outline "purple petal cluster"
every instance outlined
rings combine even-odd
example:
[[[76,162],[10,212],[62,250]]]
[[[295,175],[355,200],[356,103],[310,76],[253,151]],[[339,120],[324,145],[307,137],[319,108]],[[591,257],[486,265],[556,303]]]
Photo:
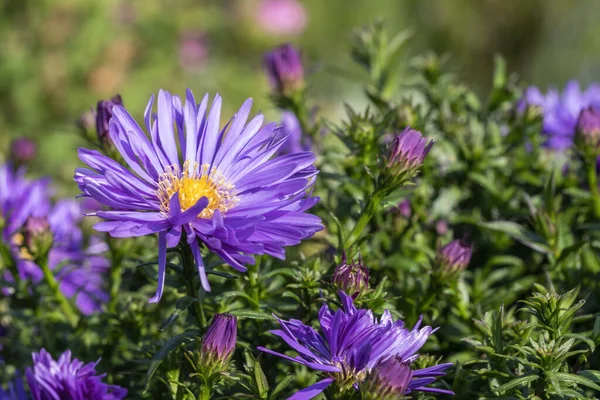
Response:
[[[22,378],[21,376],[17,376],[13,381],[9,383],[6,389],[0,388],[0,400],[28,400],[29,398],[26,393],[25,390]]]
[[[289,399],[303,400],[313,398],[334,382],[343,390],[354,390],[363,380],[365,375],[371,371],[382,360],[392,357],[399,357],[406,362],[411,363],[418,357],[417,353],[434,331],[430,326],[420,327],[420,321],[410,330],[404,327],[403,320],[393,321],[391,314],[386,310],[379,321],[374,317],[372,311],[367,309],[357,309],[354,305],[351,297],[344,293],[339,292],[343,307],[333,312],[324,304],[319,313],[320,331],[297,320],[279,320],[281,329],[270,332],[283,339],[288,346],[299,354],[294,358],[259,346],[260,350],[324,373],[326,378],[309,387],[298,392]],[[435,381],[436,377],[444,375],[444,371],[453,364],[449,363],[413,371],[413,379],[410,383],[407,391],[423,391],[450,394],[454,394],[447,390],[425,387]]]
[[[201,348],[201,358],[205,364],[211,364],[216,363],[222,366],[228,362],[234,351],[236,346],[237,332],[237,318],[229,314],[216,314],[212,322],[203,338]]]
[[[284,247],[298,244],[323,228],[320,219],[305,212],[319,200],[308,194],[317,173],[312,152],[300,152],[274,157],[285,141],[276,139],[276,123],[263,125],[264,117],[260,114],[247,122],[252,103],[249,98],[225,128],[221,127],[221,97],[217,95],[210,107],[207,94],[199,104],[188,89],[184,104],[179,96],[160,90],[158,97],[158,113],[153,114],[154,96],[149,100],[144,119],[148,137],[123,106],[114,106],[109,131],[112,140],[128,167],[94,150],[79,149],[80,158],[90,167],[77,169],[75,179],[84,195],[92,197],[110,209],[94,213],[107,221],[96,224],[95,228],[117,237],[141,236],[158,233],[159,279],[156,295],[149,301],[158,302],[162,296],[165,278],[167,248],[176,246],[184,236],[195,258],[202,286],[208,291],[210,287],[200,252],[199,242],[239,271],[246,271],[244,264],[254,264],[254,255],[265,254],[285,259]]]
[[[471,245],[467,243],[464,239],[458,239],[452,241],[438,250],[438,260],[441,265],[441,269],[444,274],[452,274],[463,270],[468,267],[471,259],[473,250]]]
[[[31,180],[25,177],[24,170],[15,171],[8,165],[0,166],[0,184],[3,189],[0,193],[0,217],[2,221],[2,240],[11,250],[16,262],[20,279],[39,283],[42,279],[43,273],[27,249],[29,238],[33,233],[49,228],[51,232],[52,242],[48,257],[49,268],[54,271],[61,290],[68,297],[76,296],[76,304],[85,315],[101,310],[101,305],[109,299],[104,287],[105,283],[103,278],[109,268],[108,260],[101,255],[106,249],[106,244],[93,237],[90,245],[86,247],[80,225],[83,213],[79,203],[70,199],[62,200],[53,205],[48,195],[48,180]],[[13,279],[7,271],[7,280]]]
[[[370,399],[385,400],[391,400],[400,398],[408,392],[413,379],[413,373],[409,362],[404,361],[401,357],[392,356],[381,360],[377,363],[369,373],[364,384],[360,386],[363,393],[363,397]]]
[[[586,90],[582,91],[580,85],[577,81],[569,81],[562,93],[555,89],[551,89],[545,94],[541,92],[539,88],[535,87],[529,87],[525,92],[523,100],[521,104],[521,108],[526,105],[540,107],[543,114],[543,129],[542,133],[547,137],[545,144],[548,148],[555,150],[564,150],[572,146],[577,123],[580,113],[585,109],[592,107],[600,110],[600,85],[596,84],[590,85]]]
[[[355,298],[362,292],[368,289],[369,285],[369,271],[367,267],[363,265],[359,255],[359,262],[348,261],[344,252],[341,264],[336,267],[332,279],[333,286],[338,289]]]
[[[387,159],[387,164],[389,168],[395,167],[404,170],[414,169],[420,166],[429,152],[434,142],[422,136],[420,132],[408,127],[394,138],[391,149]]]
[[[32,353],[33,367],[26,369],[26,378],[34,400],[60,400],[64,399],[75,400],[93,399],[112,400],[119,400],[125,398],[127,390],[115,385],[110,385],[103,382],[104,374],[97,374],[95,369],[98,362],[85,364],[77,359],[71,359],[71,351],[66,351],[55,361],[45,349],[41,349],[39,353]]]
[[[600,108],[589,107],[581,112],[577,123],[577,135],[579,139],[578,141],[584,149],[589,149],[596,152],[600,146]]]
[[[288,95],[301,90],[304,88],[304,70],[300,51],[290,44],[283,44],[265,55],[264,62],[268,78],[276,93],[283,95]]]
[[[108,138],[108,132],[110,119],[111,119],[113,114],[112,110],[115,105],[123,105],[122,97],[118,94],[112,98],[108,100],[102,100],[97,103],[96,114],[95,116],[96,130],[98,138],[101,142],[105,142]]]
[[[309,137],[303,133],[300,122],[293,112],[286,111],[282,113],[281,127],[279,128],[278,138],[286,139],[284,143],[277,154],[286,154],[295,153],[303,151],[310,151],[311,147],[311,142]]]

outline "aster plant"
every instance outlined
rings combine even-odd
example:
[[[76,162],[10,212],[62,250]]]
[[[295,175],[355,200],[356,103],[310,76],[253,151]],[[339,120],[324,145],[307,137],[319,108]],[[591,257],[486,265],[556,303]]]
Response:
[[[199,105],[188,89],[184,105],[179,97],[164,91],[158,93],[158,114],[152,114],[154,96],[149,100],[144,119],[149,138],[123,107],[114,105],[109,131],[112,140],[129,168],[94,150],[79,149],[80,158],[92,169],[81,168],[76,171],[75,179],[84,195],[92,197],[109,208],[92,213],[106,220],[95,225],[96,230],[108,232],[114,237],[132,237],[158,233],[158,289],[149,302],[158,302],[162,296],[165,281],[167,248],[177,246],[182,240],[193,256],[202,287],[211,291],[200,249],[201,243],[235,269],[245,271],[245,264],[254,262],[253,255],[265,254],[284,259],[284,247],[297,244],[322,229],[320,219],[305,212],[319,200],[308,193],[317,173],[313,165],[314,155],[310,152],[298,152],[272,158],[285,141],[275,140],[276,124],[263,124],[264,118],[261,114],[246,122],[253,102],[248,99],[225,128],[220,128],[221,97],[217,95],[209,108],[207,94]]]
[[[435,330],[429,326],[420,328],[420,321],[411,329],[406,329],[402,320],[394,321],[387,309],[379,320],[375,318],[372,311],[367,309],[357,309],[354,305],[351,297],[344,293],[339,292],[342,308],[332,312],[327,305],[323,305],[319,312],[319,331],[297,320],[278,320],[282,330],[275,330],[270,332],[280,338],[299,355],[294,358],[260,346],[259,350],[305,366],[324,374],[325,378],[311,386],[301,390],[289,398],[300,400],[313,398],[333,384],[338,393],[354,392],[363,381],[366,374],[370,373],[379,362],[389,357],[398,357],[408,363],[417,359],[419,350]],[[447,363],[413,371],[412,376],[417,379],[411,380],[406,390],[453,394],[452,391],[428,387],[439,376],[443,376],[446,369],[450,368],[453,364]]]

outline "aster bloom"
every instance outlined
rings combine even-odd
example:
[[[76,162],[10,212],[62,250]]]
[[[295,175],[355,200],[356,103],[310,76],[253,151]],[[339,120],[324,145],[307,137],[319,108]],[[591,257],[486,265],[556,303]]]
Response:
[[[356,264],[353,260],[348,263],[345,252],[342,257],[342,263],[336,267],[332,279],[334,287],[355,298],[361,293],[367,290],[369,286],[369,269],[363,265],[359,255],[359,260]]]
[[[600,85],[594,83],[584,91],[581,90],[580,84],[576,81],[569,81],[562,93],[555,89],[549,90],[545,95],[536,87],[530,87],[526,90],[522,101],[520,105],[521,110],[527,105],[541,108],[543,115],[543,133],[547,138],[545,146],[554,150],[564,150],[572,146],[578,119],[580,115],[581,111],[590,107],[600,109]]]
[[[270,331],[275,335],[280,337],[298,354],[295,358],[262,347],[258,350],[301,364],[325,374],[326,378],[294,394],[290,399],[297,400],[312,399],[334,382],[342,391],[355,390],[368,374],[380,361],[390,357],[399,357],[407,363],[412,363],[418,356],[417,352],[435,330],[428,326],[420,328],[420,321],[409,331],[401,320],[393,321],[391,314],[386,310],[380,320],[374,318],[372,311],[365,309],[357,309],[354,305],[351,297],[340,291],[342,307],[333,312],[324,304],[319,313],[320,332],[298,320],[280,321],[281,330]],[[453,364],[448,363],[413,371],[413,379],[410,383],[408,390],[450,394],[454,394],[451,391],[426,387]]]
[[[302,4],[296,0],[263,0],[256,9],[255,19],[262,30],[268,33],[276,35],[297,35],[303,32],[306,26],[307,20],[306,10]]]
[[[20,137],[13,140],[10,147],[10,156],[13,161],[17,164],[23,164],[28,162],[35,158],[37,151],[37,147],[34,141],[28,138],[24,137]]]
[[[445,276],[451,276],[467,268],[472,257],[472,246],[467,243],[464,239],[458,239],[452,241],[438,250],[437,256],[441,274]]]
[[[600,108],[596,109],[592,107],[583,110],[580,114],[577,124],[576,138],[579,146],[584,152],[592,153],[597,156],[600,151]]]
[[[100,142],[105,143],[109,138],[108,132],[110,119],[112,118],[113,113],[112,111],[114,106],[117,105],[122,106],[123,104],[122,97],[118,94],[112,98],[108,100],[102,100],[97,103],[95,119],[96,129],[97,134]]]
[[[299,120],[293,112],[286,111],[282,113],[281,129],[280,127],[278,138],[286,139],[284,143],[277,154],[286,154],[304,151],[310,151],[311,147],[310,138],[303,134],[302,128]]]
[[[237,318],[229,314],[216,314],[212,322],[203,338],[200,351],[200,362],[206,369],[213,370],[223,370],[233,354],[236,346],[237,332]]]
[[[408,127],[396,136],[393,142],[389,153],[387,157],[387,167],[398,169],[401,171],[408,171],[417,169],[421,166],[426,156],[429,152],[434,142],[422,136],[419,132]]]
[[[394,356],[380,360],[369,373],[363,385],[361,385],[361,391],[363,394],[363,398],[376,400],[390,400],[399,399],[410,392],[409,388],[412,381],[413,373],[409,363],[404,361],[399,357]]]
[[[26,378],[34,400],[61,400],[65,399],[74,400],[92,399],[113,400],[123,399],[127,394],[127,390],[115,385],[110,385],[103,382],[104,374],[97,374],[95,369],[98,362],[85,364],[77,359],[71,359],[71,351],[66,351],[55,361],[45,349],[41,349],[39,353],[32,353],[33,366],[26,370]]]
[[[290,44],[283,44],[265,55],[265,65],[268,77],[276,93],[286,96],[301,91],[304,87],[304,71],[300,51]]]
[[[199,241],[238,271],[246,271],[244,264],[254,262],[253,255],[265,254],[284,259],[284,246],[295,245],[322,229],[320,218],[304,213],[319,200],[308,193],[317,173],[312,152],[300,152],[272,158],[285,141],[276,139],[276,124],[263,124],[263,116],[259,115],[246,123],[253,102],[249,98],[225,128],[220,128],[221,98],[217,95],[209,108],[207,94],[198,105],[191,91],[186,92],[185,106],[179,97],[161,90],[158,96],[158,115],[152,115],[154,96],[149,101],[145,115],[145,123],[150,139],[122,106],[114,106],[109,132],[113,142],[130,169],[96,151],[79,149],[80,158],[92,169],[76,169],[75,179],[84,195],[91,196],[111,210],[93,213],[107,221],[98,223],[95,228],[117,237],[131,237],[158,233],[158,289],[150,302],[158,302],[162,296],[165,278],[167,247],[175,247],[184,236],[195,260],[203,289],[210,290],[199,246]]]

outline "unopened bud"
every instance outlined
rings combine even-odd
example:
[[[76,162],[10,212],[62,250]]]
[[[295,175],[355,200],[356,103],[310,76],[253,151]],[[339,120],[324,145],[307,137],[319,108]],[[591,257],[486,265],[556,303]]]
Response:
[[[37,150],[37,145],[30,139],[25,137],[21,137],[13,140],[11,144],[10,151],[10,155],[12,160],[18,165],[27,163],[35,158]]]
[[[304,89],[305,84],[304,79],[304,71],[300,51],[290,44],[283,44],[265,55],[265,65],[268,77],[276,93],[283,96],[289,96],[295,93],[300,92]]]
[[[463,239],[458,239],[452,241],[437,251],[437,261],[439,265],[439,272],[442,277],[452,277],[459,273],[468,267],[472,256],[472,247]]]
[[[408,362],[403,361],[401,357],[393,356],[379,361],[368,374],[361,390],[363,393],[363,398],[371,400],[391,400],[402,399],[405,394],[410,392],[409,388],[413,377],[413,372]]]
[[[348,262],[344,253],[341,264],[336,267],[332,279],[333,286],[338,290],[341,290],[354,298],[369,289],[369,272],[368,268],[364,266],[359,258],[358,264],[353,261]]]
[[[200,351],[200,363],[207,374],[217,373],[225,370],[230,359],[236,347],[237,331],[237,318],[229,314],[216,314],[212,322],[202,340]]]
[[[403,180],[408,180],[415,176],[422,164],[426,156],[429,152],[434,142],[422,136],[421,133],[410,128],[407,128],[396,136],[389,150],[386,160],[386,167],[389,174],[394,178],[399,178]]]
[[[53,235],[48,221],[46,217],[29,217],[25,223],[24,234],[24,245],[29,254],[34,258],[46,256],[52,247]]]
[[[576,133],[576,142],[583,151],[593,154],[597,156],[600,152],[600,110],[590,107],[589,108],[582,110],[579,116]]]

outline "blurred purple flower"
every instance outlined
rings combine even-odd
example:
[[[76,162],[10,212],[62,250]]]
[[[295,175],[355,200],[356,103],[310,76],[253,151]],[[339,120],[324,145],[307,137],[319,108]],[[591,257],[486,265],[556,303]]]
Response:
[[[24,164],[34,159],[36,155],[37,151],[37,147],[34,141],[28,138],[24,137],[20,137],[13,140],[10,147],[10,158],[17,164]]]
[[[284,44],[268,52],[265,56],[264,60],[268,78],[275,92],[280,95],[289,95],[302,90],[304,87],[304,70],[300,51],[290,44]]]
[[[278,132],[277,139],[281,139],[286,138],[285,141],[277,153],[281,155],[311,150],[311,142],[309,137],[303,134],[302,128],[300,123],[296,116],[293,112],[285,111],[282,114],[282,121],[281,126]]]
[[[452,241],[438,250],[438,262],[440,265],[441,272],[446,276],[452,275],[467,268],[471,260],[473,251],[472,246],[463,239],[458,239]]]
[[[22,378],[21,376],[17,375],[13,381],[8,383],[7,389],[0,388],[0,400],[28,400],[29,398],[26,393],[25,390]]]
[[[32,353],[33,367],[26,369],[26,378],[34,400],[67,399],[88,399],[119,400],[125,398],[127,390],[115,385],[110,385],[103,382],[104,374],[98,375],[95,369],[98,362],[85,364],[77,359],[71,360],[71,351],[66,351],[56,361],[42,348],[39,353]]]
[[[402,320],[393,321],[391,314],[386,310],[380,320],[375,319],[371,310],[365,309],[356,309],[350,296],[340,291],[340,296],[343,307],[332,313],[327,305],[323,305],[319,313],[320,332],[298,320],[285,321],[278,319],[282,330],[271,331],[299,354],[295,358],[261,347],[257,348],[262,351],[325,373],[326,378],[296,393],[290,399],[300,400],[311,399],[323,391],[334,381],[344,390],[354,390],[364,378],[380,361],[390,357],[399,357],[410,364],[418,357],[417,353],[434,331],[429,325],[420,329],[420,320],[411,331],[405,328]],[[426,387],[430,383],[434,382],[436,377],[444,375],[443,371],[453,365],[449,363],[413,371],[413,377],[419,378],[412,380],[406,392],[421,391],[449,394],[453,394],[451,391]]]
[[[585,91],[581,91],[580,84],[574,80],[569,82],[562,93],[555,89],[550,89],[545,95],[536,87],[529,87],[526,91],[519,107],[522,111],[526,105],[540,107],[543,114],[543,129],[542,133],[548,137],[545,144],[548,148],[555,150],[564,150],[568,148],[573,144],[573,140],[578,119],[581,112],[588,107],[600,108],[600,84],[591,84]]]
[[[177,246],[184,232],[196,262],[202,286],[209,292],[210,288],[200,251],[199,241],[238,271],[246,271],[245,263],[254,263],[253,255],[264,254],[285,259],[284,247],[298,244],[322,229],[320,218],[304,212],[319,201],[308,194],[318,171],[313,165],[314,155],[310,152],[300,152],[272,158],[282,145],[283,141],[275,141],[276,124],[263,125],[263,116],[259,115],[246,124],[252,103],[249,98],[225,129],[220,128],[221,97],[217,95],[209,109],[207,94],[198,105],[191,91],[186,92],[185,106],[179,97],[161,90],[158,96],[158,114],[153,114],[154,95],[149,101],[145,114],[145,123],[150,139],[124,108],[116,105],[109,129],[113,141],[130,169],[94,150],[79,149],[80,158],[92,169],[76,169],[75,179],[84,195],[90,196],[111,209],[94,213],[107,221],[96,224],[95,228],[117,237],[141,236],[158,233],[159,280],[156,295],[149,301],[158,302],[162,296],[165,280],[167,247]]]
[[[118,93],[112,98],[108,100],[102,100],[97,103],[96,114],[95,113],[96,130],[98,138],[101,143],[105,143],[110,142],[110,138],[108,132],[110,119],[111,119],[113,114],[112,110],[115,105],[123,105],[122,98]]]
[[[208,58],[208,53],[205,36],[202,32],[190,31],[183,34],[179,44],[179,59],[181,67],[185,70],[192,72],[200,70],[205,66]]]
[[[412,213],[410,201],[409,199],[406,199],[401,202],[395,208],[395,210],[397,210],[401,216],[407,219],[411,217]]]
[[[295,0],[263,0],[259,5],[256,11],[255,18],[259,26],[267,33],[275,35],[298,35],[304,31],[307,23],[307,14],[303,5],[299,2]]]
[[[439,219],[435,224],[436,233],[441,236],[445,235],[448,231],[449,229],[448,225],[446,221],[442,219]]]
[[[600,147],[600,108],[596,109],[590,106],[589,108],[582,110],[578,119],[576,137],[578,138],[578,142],[582,148],[590,150],[597,153]]]

